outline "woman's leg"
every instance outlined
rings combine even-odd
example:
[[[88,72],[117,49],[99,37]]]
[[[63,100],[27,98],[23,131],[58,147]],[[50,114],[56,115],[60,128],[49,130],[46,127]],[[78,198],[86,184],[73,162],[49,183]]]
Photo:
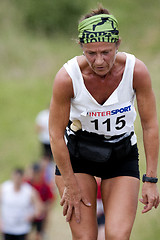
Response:
[[[92,205],[89,207],[85,206],[82,202],[81,207],[81,219],[80,223],[76,223],[74,212],[71,221],[69,222],[72,234],[72,239],[75,240],[96,240],[97,238],[97,227],[96,210],[96,206],[97,188],[97,184],[94,177],[87,174],[77,173],[75,174],[77,179],[77,180],[82,192],[83,192],[88,200]],[[64,189],[64,185],[63,180],[61,176],[56,176],[56,183],[58,187],[61,196],[62,196]]]
[[[119,176],[121,177],[110,178],[112,179],[107,179],[102,181],[102,197],[104,206],[105,216],[105,225],[106,239],[109,240],[129,240],[131,232],[135,218],[137,207],[138,200],[139,184],[139,179],[133,177],[123,176]]]

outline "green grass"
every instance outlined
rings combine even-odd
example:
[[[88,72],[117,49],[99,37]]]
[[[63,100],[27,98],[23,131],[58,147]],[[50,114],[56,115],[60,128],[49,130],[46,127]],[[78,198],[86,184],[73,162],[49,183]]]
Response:
[[[61,34],[48,38],[40,34],[34,35],[24,28],[22,22],[22,16],[11,2],[7,0],[1,2],[0,15],[0,31],[1,35],[0,40],[0,110],[1,114],[0,121],[0,167],[1,171],[0,178],[0,182],[9,178],[12,168],[18,165],[26,167],[32,162],[38,159],[40,155],[40,148],[35,129],[35,118],[39,111],[47,107],[49,104],[52,92],[52,87],[55,75],[59,68],[69,59],[76,55],[81,54],[81,50],[74,40],[75,36],[64,36]],[[120,49],[122,51],[127,51],[134,54],[146,63],[150,72],[153,83],[153,88],[156,96],[158,117],[160,121],[160,112],[159,108],[160,96],[159,91],[160,87],[159,78],[159,67],[160,57],[159,44],[160,34],[159,29],[160,17],[159,13],[160,1],[136,0],[123,0],[119,1],[115,0],[102,1],[105,7],[108,7],[119,20],[120,31],[122,42]],[[155,240],[159,239],[160,233],[159,223],[160,211],[159,209],[144,215],[141,214],[142,207],[139,203],[138,213],[132,235],[131,240]],[[145,172],[145,160],[142,141],[142,133],[139,118],[139,116],[136,121],[135,128],[138,138],[138,142],[140,151],[140,168],[142,173]],[[97,6],[97,1],[92,0],[90,4],[93,8]],[[58,206],[55,213],[61,214]],[[62,229],[59,229],[59,239],[64,239],[60,237]],[[65,224],[64,231],[67,227]],[[54,223],[56,226],[56,219]]]

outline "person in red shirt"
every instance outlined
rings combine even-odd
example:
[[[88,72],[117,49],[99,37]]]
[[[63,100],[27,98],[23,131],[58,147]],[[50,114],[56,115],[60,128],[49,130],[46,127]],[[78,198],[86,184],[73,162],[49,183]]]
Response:
[[[48,185],[44,180],[43,175],[43,170],[40,164],[36,163],[32,165],[30,177],[31,178],[27,179],[27,182],[33,186],[37,191],[39,193],[40,197],[44,204],[44,213],[41,217],[34,219],[33,226],[37,227],[36,228],[36,240],[40,240],[42,239],[45,232],[46,225],[48,221],[47,221],[49,213],[53,204],[54,198],[54,197],[53,193]]]

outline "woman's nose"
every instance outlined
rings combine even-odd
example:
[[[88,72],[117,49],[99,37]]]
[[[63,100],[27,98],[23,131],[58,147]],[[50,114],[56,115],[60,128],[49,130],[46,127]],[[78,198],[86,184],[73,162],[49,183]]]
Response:
[[[95,59],[95,63],[98,65],[101,65],[104,61],[103,56],[99,54],[98,53]]]

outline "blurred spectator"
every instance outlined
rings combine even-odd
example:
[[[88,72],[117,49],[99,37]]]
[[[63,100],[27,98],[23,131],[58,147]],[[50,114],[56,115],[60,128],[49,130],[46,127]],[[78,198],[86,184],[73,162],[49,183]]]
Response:
[[[40,112],[39,113],[36,118],[36,129],[38,134],[38,138],[42,146],[42,155],[45,156],[49,156],[47,157],[52,158],[52,153],[50,145],[49,131],[48,128],[49,113],[49,109],[46,109]]]
[[[97,215],[98,231],[98,236],[97,240],[104,240],[105,238],[105,218],[103,206],[101,195],[101,180],[100,178],[96,178],[97,182]]]
[[[35,163],[34,165],[33,163],[30,179],[27,180],[27,182],[33,186],[38,192],[42,201],[43,201],[45,209],[44,213],[41,217],[37,218],[34,219],[33,224],[36,228],[36,240],[40,240],[44,238],[43,237],[46,231],[46,227],[51,209],[54,200],[54,196],[50,188],[46,183],[44,180],[43,175],[43,170],[41,165],[37,163]]]
[[[40,163],[42,167],[43,170],[43,174],[44,180],[48,185],[51,189],[52,192],[55,193],[55,173],[54,175],[55,169],[55,164],[53,160],[49,157],[47,156],[43,156],[41,159]]]
[[[24,172],[23,169],[18,168],[13,171],[12,180],[5,181],[1,186],[0,191],[0,195],[1,217],[1,230],[4,240],[25,240],[27,236],[31,229],[31,223],[35,217],[39,217],[42,213],[43,209],[43,204],[34,188],[28,184],[23,182],[23,176]]]
[[[42,146],[42,155],[40,161],[41,165],[43,169],[43,174],[44,180],[50,187],[53,193],[54,193],[55,187],[55,181],[54,176],[55,168],[55,164],[53,160],[53,157],[50,145],[49,132],[48,127],[49,113],[49,109],[45,109],[45,110],[40,111],[36,118],[36,128],[38,133],[38,137],[40,142]]]

